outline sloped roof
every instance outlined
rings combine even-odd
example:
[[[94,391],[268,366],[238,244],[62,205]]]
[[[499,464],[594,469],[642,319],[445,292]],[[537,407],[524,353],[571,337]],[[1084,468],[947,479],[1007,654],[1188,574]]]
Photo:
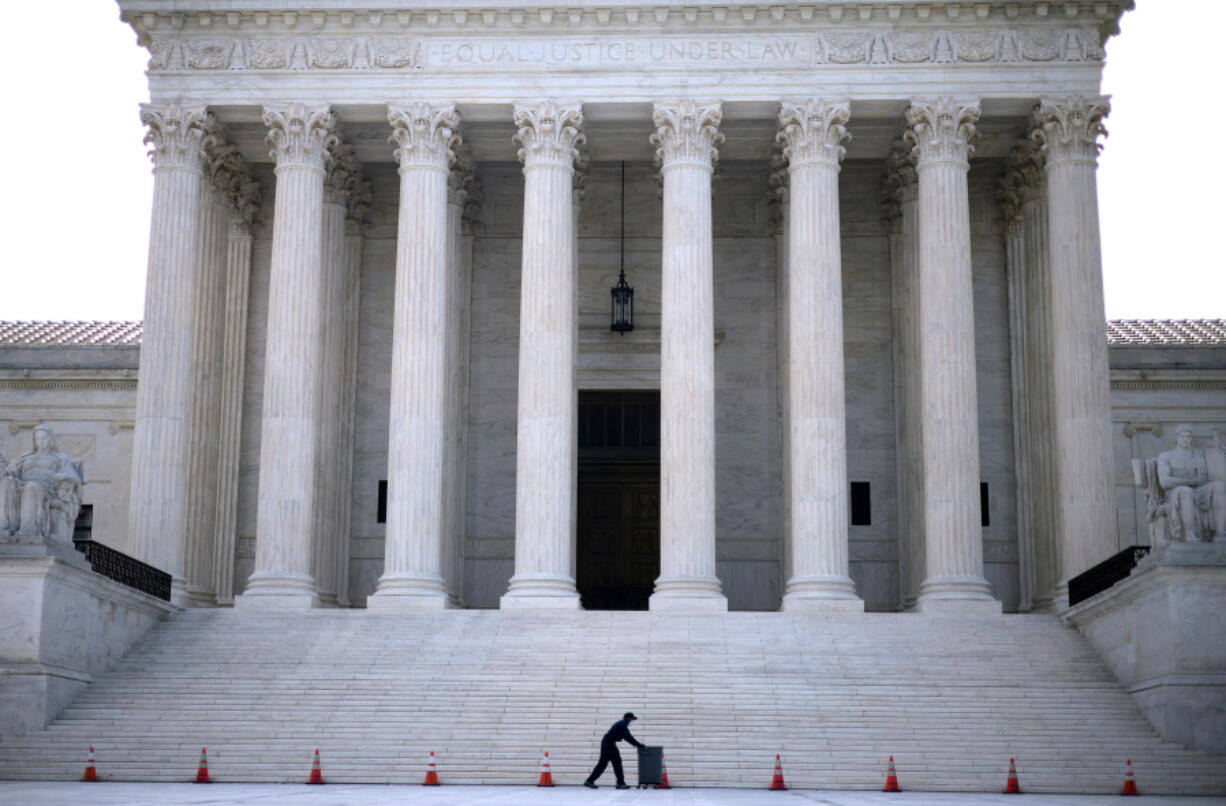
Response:
[[[142,342],[142,321],[0,321],[0,345],[39,346],[136,346]],[[1112,346],[1189,346],[1226,345],[1226,319],[1120,319],[1107,322],[1108,343]]]
[[[1110,346],[1195,346],[1226,345],[1226,319],[1122,319],[1108,321],[1108,341]]]
[[[0,321],[0,345],[37,346],[140,346],[143,327],[141,321]]]

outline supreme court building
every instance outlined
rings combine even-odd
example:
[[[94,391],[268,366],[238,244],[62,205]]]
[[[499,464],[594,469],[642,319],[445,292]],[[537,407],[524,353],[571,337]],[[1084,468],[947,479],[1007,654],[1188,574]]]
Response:
[[[780,609],[987,611],[1046,608],[1066,597],[1066,580],[1118,550],[1095,174],[1108,101],[1099,94],[1104,44],[1129,1],[833,2],[645,6],[624,0],[556,7],[514,0],[487,7],[459,2],[120,0],[121,12],[149,52],[150,105],[142,106],[155,177],[147,294],[124,529],[126,552],[173,574],[176,602],[244,607]],[[633,330],[611,330],[610,297],[621,275],[633,290]]]

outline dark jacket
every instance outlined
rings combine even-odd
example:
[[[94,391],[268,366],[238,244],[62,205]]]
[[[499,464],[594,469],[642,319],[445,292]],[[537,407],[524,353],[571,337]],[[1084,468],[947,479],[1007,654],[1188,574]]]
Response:
[[[644,745],[636,740],[630,733],[628,729],[628,722],[625,720],[619,720],[612,726],[602,739],[602,747],[606,746],[615,747],[615,744],[620,741],[626,741],[637,747],[644,747]]]

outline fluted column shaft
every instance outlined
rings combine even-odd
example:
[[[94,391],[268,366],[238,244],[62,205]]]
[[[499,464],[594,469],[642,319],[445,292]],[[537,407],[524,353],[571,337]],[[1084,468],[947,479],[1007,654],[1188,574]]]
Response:
[[[1046,161],[1050,263],[1051,379],[1055,477],[1058,499],[1058,600],[1067,602],[1067,580],[1113,554],[1117,548],[1111,440],[1111,410],[1095,172],[1103,118],[1110,108],[1105,98],[1044,101],[1036,111],[1036,140],[1041,143]]]
[[[454,156],[451,147],[459,118],[453,107],[418,105],[388,107],[400,176],[400,187],[389,430],[388,509],[384,570],[375,593],[368,600],[369,609],[442,609],[449,604],[441,569],[445,523],[443,478],[447,433],[447,374],[448,284],[447,179]]]
[[[515,115],[525,176],[519,350],[515,572],[501,601],[502,608],[544,607],[578,609],[579,601],[572,572],[575,520],[574,491],[577,457],[577,393],[575,384],[577,351],[577,284],[572,203],[574,164],[582,119],[580,106],[544,102],[531,106],[516,106]]]
[[[225,319],[225,286],[231,212],[229,201],[214,182],[207,182],[201,198],[198,253],[195,277],[197,287],[193,317],[195,330],[193,364],[194,385],[190,423],[186,575],[189,602],[197,607],[216,604],[213,572],[220,418],[221,364]]]
[[[783,601],[783,610],[816,610],[863,611],[863,605],[848,574],[848,503],[838,176],[850,105],[809,101],[799,105],[785,103],[779,116],[784,153],[789,162],[789,423],[792,566]]]
[[[221,408],[214,546],[214,588],[218,604],[233,604],[233,577],[237,522],[237,510],[243,393],[245,370],[247,317],[250,270],[253,239],[249,223],[238,217],[232,220],[228,242],[226,296],[220,404]]]
[[[716,573],[714,407],[713,246],[711,183],[722,112],[718,104],[701,106],[688,99],[672,105],[656,104],[652,119],[657,128],[653,138],[663,177],[661,388],[661,512],[660,516],[661,572],[649,601],[650,609],[725,611],[728,605]]]
[[[918,181],[919,277],[921,287],[919,359],[922,421],[926,575],[916,605],[924,612],[1000,612],[983,575],[980,515],[977,389],[967,173],[975,136],[973,123],[978,117],[978,104],[941,99],[933,102],[914,102],[908,110],[908,141],[914,143]]]
[[[1004,219],[1009,318],[1010,373],[1013,411],[1013,441],[1015,478],[1019,581],[1019,611],[1029,611],[1033,608],[1034,562],[1031,467],[1029,452],[1032,440],[1028,400],[1025,381],[1027,364],[1024,222],[1017,207],[1010,205]]]
[[[337,605],[344,607],[349,606],[349,575],[353,485],[353,457],[356,416],[357,374],[359,343],[361,276],[364,242],[361,217],[366,213],[364,203],[354,219],[355,207],[351,197],[344,241],[344,274],[343,323],[344,339],[343,358],[339,380],[340,390],[339,432],[340,450],[338,455],[335,517],[339,530],[335,545],[337,576]]]
[[[456,158],[448,177],[447,230],[448,314],[453,324],[447,331],[446,432],[446,455],[444,465],[445,523],[442,573],[450,602],[458,607],[461,601],[461,570],[464,529],[463,497],[465,464],[463,431],[466,425],[463,396],[468,361],[462,349],[464,344],[469,300],[469,284],[463,252],[461,231],[464,211],[472,181],[473,162],[467,149],[461,148],[455,151]]]
[[[323,184],[328,147],[334,139],[335,116],[326,107],[314,108],[295,104],[265,109],[264,119],[270,130],[268,138],[276,164],[276,185],[269,290],[268,326],[265,358],[255,568],[236,606],[314,607],[319,603],[313,576],[313,555],[316,436],[319,420],[322,307],[323,302],[322,241]]]
[[[191,314],[195,309],[196,284],[192,278],[197,264],[200,196],[203,182],[204,152],[202,143],[209,120],[204,108],[142,105],[141,118],[150,131],[144,141],[153,144],[154,182],[140,374],[147,382],[138,384],[129,515],[129,551],[133,556],[171,574],[175,602],[186,602],[184,571],[188,477],[188,428],[192,395],[192,365],[195,334]]]

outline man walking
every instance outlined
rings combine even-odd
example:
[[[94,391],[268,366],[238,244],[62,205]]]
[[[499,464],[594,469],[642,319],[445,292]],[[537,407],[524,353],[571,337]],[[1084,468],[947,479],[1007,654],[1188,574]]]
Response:
[[[618,741],[626,741],[639,748],[645,747],[631,735],[628,729],[629,724],[637,718],[632,712],[626,712],[622,719],[614,723],[601,740],[601,751],[599,761],[588,778],[584,781],[584,785],[589,788],[597,788],[596,782],[611,761],[617,782],[616,789],[629,789],[625,782],[621,758],[617,745]]]

